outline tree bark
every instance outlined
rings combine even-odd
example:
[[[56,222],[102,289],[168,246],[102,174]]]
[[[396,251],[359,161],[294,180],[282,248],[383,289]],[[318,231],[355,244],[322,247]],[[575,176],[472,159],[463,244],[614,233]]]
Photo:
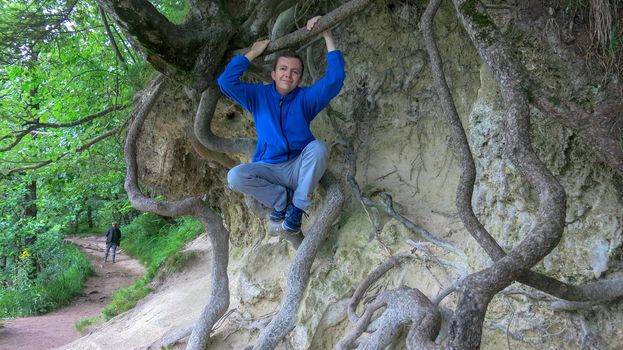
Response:
[[[451,323],[449,345],[450,349],[475,349],[479,348],[484,318],[489,303],[494,295],[536,264],[557,245],[563,232],[566,203],[566,196],[563,188],[538,158],[530,145],[529,128],[529,110],[528,97],[523,87],[527,82],[510,49],[499,36],[488,17],[477,8],[475,0],[453,0],[460,19],[483,60],[488,64],[500,86],[502,96],[507,109],[507,127],[506,140],[508,156],[519,171],[529,182],[538,194],[539,210],[532,228],[525,239],[521,242],[505,257],[495,262],[493,266],[466,278],[464,285],[464,290]]]
[[[311,267],[320,246],[331,229],[331,225],[339,215],[344,201],[344,196],[339,184],[330,173],[326,173],[320,183],[327,189],[323,203],[311,228],[307,233],[296,254],[288,272],[287,286],[282,299],[279,312],[261,332],[258,340],[253,349],[257,350],[264,349],[274,349],[281,340],[293,329],[301,299],[309,281]]]
[[[171,216],[191,215],[202,222],[208,232],[212,248],[211,283],[209,293],[208,302],[194,328],[186,348],[195,350],[204,349],[208,342],[211,329],[221,316],[226,312],[229,305],[229,283],[227,274],[229,233],[225,228],[220,217],[214,213],[200,197],[192,197],[177,201],[157,201],[143,195],[138,187],[136,156],[136,139],[145,119],[162,90],[164,76],[159,75],[151,84],[147,91],[142,105],[137,106],[133,122],[128,132],[124,149],[124,154],[127,166],[125,188],[131,203],[137,210],[148,211],[160,215]]]

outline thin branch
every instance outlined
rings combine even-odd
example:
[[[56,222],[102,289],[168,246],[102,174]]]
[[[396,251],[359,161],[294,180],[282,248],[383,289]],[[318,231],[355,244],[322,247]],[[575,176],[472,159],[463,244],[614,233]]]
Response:
[[[0,140],[3,140],[12,137],[16,137],[10,144],[3,148],[0,148],[0,153],[9,151],[19,144],[26,135],[34,133],[36,130],[44,128],[66,128],[76,126],[106,115],[112,112],[125,109],[128,105],[115,105],[99,112],[70,123],[40,123],[32,120],[26,121],[23,123],[29,127],[23,130],[15,131],[11,136],[11,134],[3,136]]]
[[[0,149],[0,152],[4,152],[8,151],[12,149],[18,144],[22,141],[21,140],[33,130],[36,128],[29,128],[24,130],[17,132],[19,133],[15,136],[15,140],[12,143],[5,147]],[[6,135],[1,139],[4,139],[9,137],[12,135]]]
[[[98,6],[100,11],[101,18],[105,28],[105,30],[113,48],[117,61],[127,68],[127,63],[122,54],[117,44],[109,25],[108,22],[106,14],[104,10],[101,6]]]
[[[89,148],[99,142],[111,136],[117,134],[121,129],[122,131],[123,126],[119,127],[104,133],[97,136],[90,140],[73,151],[66,151],[54,158],[31,165],[14,168],[7,171],[6,175],[28,171],[38,169],[58,161],[70,154],[74,153],[79,153]]]
[[[115,25],[112,25],[112,27],[115,32],[115,33],[121,42],[124,46],[126,51],[130,57],[133,63],[137,64],[137,59],[136,59],[134,54],[133,53],[134,50],[130,48],[130,47],[124,38],[125,35],[119,31]]]
[[[125,105],[113,105],[113,106],[88,116],[72,122],[66,123],[40,123],[32,121],[25,124],[31,125],[37,128],[64,128],[76,126],[106,115],[112,112],[125,109],[129,106]]]
[[[32,165],[14,168],[7,171],[5,175],[9,175],[15,173],[19,173],[40,168],[41,168],[54,162],[62,158],[68,154],[68,152],[64,152],[56,158],[45,161]]]

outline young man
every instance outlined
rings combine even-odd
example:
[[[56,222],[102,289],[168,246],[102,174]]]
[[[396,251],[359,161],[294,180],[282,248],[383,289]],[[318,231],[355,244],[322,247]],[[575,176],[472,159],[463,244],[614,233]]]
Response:
[[[328,67],[324,76],[309,87],[299,87],[304,71],[303,60],[294,52],[283,53],[277,60],[271,74],[273,84],[254,84],[241,82],[240,78],[248,68],[251,61],[263,53],[270,41],[266,40],[254,43],[250,51],[243,55],[235,56],[218,79],[218,83],[223,93],[237,102],[252,114],[255,122],[258,139],[256,150],[251,163],[238,165],[228,172],[228,183],[232,189],[252,196],[265,205],[275,210],[270,214],[270,220],[282,223],[282,227],[292,234],[300,231],[302,215],[309,205],[309,196],[313,191],[327,168],[328,150],[324,143],[315,139],[310,129],[310,124],[316,115],[329,104],[330,100],[338,94],[344,82],[344,62],[341,52],[337,50],[330,29],[322,33],[326,43]],[[307,22],[307,29],[311,30],[320,18],[318,15]]]

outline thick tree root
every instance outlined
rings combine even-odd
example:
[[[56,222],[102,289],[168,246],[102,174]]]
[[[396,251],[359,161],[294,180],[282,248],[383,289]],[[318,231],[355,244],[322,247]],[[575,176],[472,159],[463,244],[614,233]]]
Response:
[[[220,93],[215,83],[211,82],[201,96],[194,121],[194,133],[200,143],[211,151],[223,153],[239,153],[249,156],[254,152],[256,141],[248,138],[227,138],[219,137],[213,134],[210,127],[214,114],[218,100],[220,97]]]
[[[514,163],[540,193],[540,207],[539,216],[530,236],[511,252],[514,258],[509,258],[497,243],[484,228],[474,214],[471,205],[471,198],[475,176],[475,168],[467,140],[446,83],[437,49],[432,34],[432,19],[440,3],[440,0],[432,0],[422,18],[422,30],[431,61],[431,67],[441,102],[452,132],[453,143],[461,160],[463,171],[457,195],[457,205],[461,218],[472,235],[477,241],[497,263],[493,268],[469,279],[466,284],[475,283],[480,289],[485,283],[489,283],[489,290],[466,291],[458,308],[464,307],[464,314],[455,316],[455,335],[462,333],[454,342],[453,346],[473,348],[479,344],[479,333],[473,337],[468,336],[468,324],[475,320],[480,321],[492,296],[502,287],[514,278],[522,282],[559,297],[582,298],[588,295],[581,295],[589,288],[570,286],[551,278],[529,271],[522,274],[516,274],[517,269],[528,269],[556,246],[562,231],[565,203],[564,191],[558,183],[535,155],[530,146],[528,133],[529,125],[527,97],[520,87],[525,80],[519,67],[508,49],[502,42],[493,28],[482,29],[472,23],[474,13],[466,14],[466,9],[473,12],[478,10],[470,7],[474,2],[453,1],[467,30],[484,60],[489,64],[501,85],[502,93],[508,108],[509,126],[508,138],[509,154]],[[620,295],[623,291],[619,288],[618,292],[602,291],[600,296]],[[555,212],[546,212],[551,205],[555,205]],[[605,281],[599,284],[608,285],[612,283]],[[621,283],[613,282],[620,287]],[[532,249],[540,249],[538,253]]]
[[[204,349],[209,339],[209,334],[213,326],[229,307],[229,284],[227,275],[229,234],[223,225],[221,218],[213,212],[205,202],[198,196],[177,201],[157,201],[142,194],[138,186],[136,155],[136,142],[140,129],[163,88],[164,83],[164,77],[160,75],[152,81],[135,110],[134,119],[129,129],[124,149],[124,154],[127,166],[125,188],[131,203],[137,210],[154,212],[159,215],[170,216],[192,215],[202,222],[208,232],[212,246],[212,260],[211,283],[208,302],[194,328],[187,345],[187,349]]]
[[[356,314],[356,309],[367,289],[384,274],[403,260],[413,257],[407,254],[401,254],[390,258],[366,277],[358,287],[353,295],[349,304],[348,313],[349,319],[355,326],[353,330],[341,339],[335,349],[344,350],[353,348],[362,349],[382,349],[390,345],[399,333],[400,329],[406,325],[411,325],[408,338],[414,345],[410,349],[431,349],[438,348],[434,341],[439,331],[441,324],[441,315],[436,306],[419,290],[403,286],[396,289],[384,292],[377,296],[375,300],[366,306],[364,312],[361,317]],[[361,342],[356,341],[365,331],[371,331],[371,335]],[[372,322],[373,313],[384,307],[382,314]]]
[[[326,173],[321,182],[326,189],[326,194],[324,200],[311,229],[307,233],[300,246],[289,269],[286,289],[281,304],[280,311],[262,331],[257,342],[252,349],[272,349],[293,329],[300,303],[309,280],[311,267],[318,249],[328,234],[333,223],[338,217],[344,201],[344,197],[339,184],[330,173]]]

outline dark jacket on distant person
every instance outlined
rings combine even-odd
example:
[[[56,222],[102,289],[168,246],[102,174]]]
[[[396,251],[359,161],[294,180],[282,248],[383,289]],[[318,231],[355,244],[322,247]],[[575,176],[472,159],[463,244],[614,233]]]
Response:
[[[118,246],[120,245],[121,236],[121,232],[119,228],[117,227],[112,227],[108,230],[107,234],[107,238],[106,243],[109,244],[113,243]]]

